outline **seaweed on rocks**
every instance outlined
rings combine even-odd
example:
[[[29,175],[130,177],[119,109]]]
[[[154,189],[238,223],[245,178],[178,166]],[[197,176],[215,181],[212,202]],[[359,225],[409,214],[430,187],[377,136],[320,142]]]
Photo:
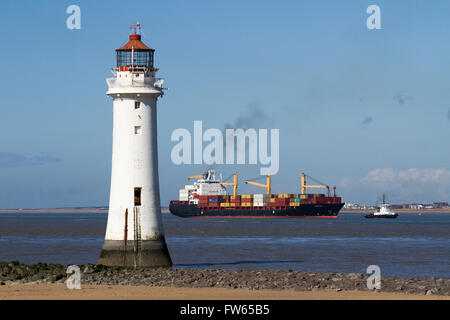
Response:
[[[217,269],[137,268],[114,267],[92,264],[79,265],[81,273],[81,283],[96,285],[120,285],[176,287],[187,287],[198,288],[202,287],[235,288],[245,288],[255,290],[269,289],[276,290],[290,289],[303,291],[324,290],[344,291],[349,290],[369,291],[366,284],[368,275],[355,273],[346,274],[333,272],[329,273],[316,273],[303,271],[281,270],[239,270]],[[17,261],[10,262],[0,262],[0,285],[19,283],[39,282],[64,283],[69,275],[66,272],[68,265],[39,263],[31,265],[22,264]],[[385,276],[381,280],[381,291],[387,292],[420,294],[450,296],[450,279],[444,278],[402,278]]]

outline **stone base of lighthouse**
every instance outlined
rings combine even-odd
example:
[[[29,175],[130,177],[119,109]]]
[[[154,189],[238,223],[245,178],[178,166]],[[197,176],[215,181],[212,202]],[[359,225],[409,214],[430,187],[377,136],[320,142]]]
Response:
[[[157,240],[141,240],[139,244],[137,244],[132,240],[125,241],[117,240],[105,240],[98,264],[109,266],[140,267],[150,267],[154,268],[159,267],[168,267],[172,266],[172,262],[168,250],[164,237]]]

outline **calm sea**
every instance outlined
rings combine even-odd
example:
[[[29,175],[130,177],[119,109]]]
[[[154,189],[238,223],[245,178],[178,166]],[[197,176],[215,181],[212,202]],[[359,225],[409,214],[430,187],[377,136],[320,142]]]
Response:
[[[402,214],[395,220],[368,220],[357,214],[341,214],[337,220],[283,219],[279,220],[265,219],[184,219],[163,213],[167,244],[176,268],[253,269],[286,269],[319,272],[365,273],[369,265],[380,265],[382,275],[406,277],[450,277],[450,214]],[[53,214],[18,214],[0,214],[0,261],[18,260],[28,264],[40,262],[67,264],[96,263],[102,246],[108,215],[95,213]]]

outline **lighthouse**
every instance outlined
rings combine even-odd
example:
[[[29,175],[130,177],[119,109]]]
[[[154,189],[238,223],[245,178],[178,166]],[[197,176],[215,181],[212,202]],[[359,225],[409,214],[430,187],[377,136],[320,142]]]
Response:
[[[127,43],[116,51],[117,66],[112,69],[114,77],[106,79],[108,86],[107,95],[113,98],[113,135],[111,180],[108,219],[104,243],[98,263],[111,266],[158,267],[168,267],[172,264],[165,240],[161,212],[158,167],[157,132],[157,98],[163,95],[163,79],[155,77],[158,69],[154,67],[154,49],[147,46],[141,41],[140,24],[133,26]]]

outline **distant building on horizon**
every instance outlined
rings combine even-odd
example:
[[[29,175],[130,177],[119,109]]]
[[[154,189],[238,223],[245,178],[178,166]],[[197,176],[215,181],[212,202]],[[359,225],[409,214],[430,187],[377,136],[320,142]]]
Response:
[[[431,204],[411,203],[413,204],[391,204],[390,207],[392,209],[413,209],[417,210],[424,209],[439,209],[448,208],[450,207],[448,203],[449,202],[435,202]],[[377,206],[370,206],[359,204],[349,203],[345,203],[344,208],[343,206],[344,209],[363,210],[369,210],[376,209],[379,207]]]
[[[434,202],[433,205],[434,208],[445,208],[449,207],[449,206],[448,202]]]

